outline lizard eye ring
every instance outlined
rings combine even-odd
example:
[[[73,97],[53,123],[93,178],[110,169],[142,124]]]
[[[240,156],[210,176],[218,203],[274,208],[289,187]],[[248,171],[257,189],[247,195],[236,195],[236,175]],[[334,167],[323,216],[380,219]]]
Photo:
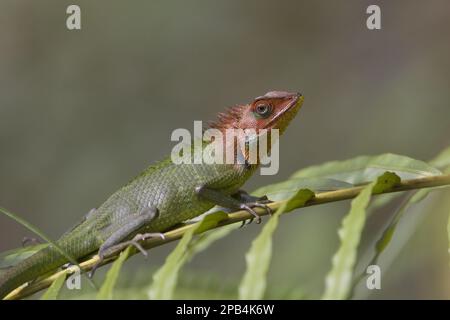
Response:
[[[255,111],[258,115],[264,118],[268,117],[271,113],[272,109],[270,105],[268,104],[260,104],[256,106]]]

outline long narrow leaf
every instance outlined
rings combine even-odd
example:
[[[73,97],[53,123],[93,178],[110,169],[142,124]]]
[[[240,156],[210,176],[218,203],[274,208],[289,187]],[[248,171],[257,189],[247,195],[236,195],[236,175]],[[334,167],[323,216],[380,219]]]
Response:
[[[424,199],[432,192],[436,190],[436,188],[429,188],[425,189],[418,190],[410,196],[402,206],[395,213],[393,218],[376,243],[375,248],[375,254],[370,263],[368,264],[377,264],[380,256],[390,243],[396,228],[398,224],[402,217],[409,207],[413,205],[418,203]],[[444,173],[450,173],[450,166],[444,170]]]
[[[246,255],[247,268],[239,287],[239,299],[262,299],[266,288],[266,279],[272,254],[272,236],[278,225],[279,217],[281,213],[290,211],[295,207],[303,205],[314,196],[313,192],[307,189],[300,190],[286,202],[272,215],[259,234],[253,241],[250,249]]]
[[[303,178],[320,177],[340,180],[354,184],[359,184],[374,180],[385,171],[391,171],[395,173],[403,179],[408,179],[441,174],[439,170],[422,161],[399,155],[389,153],[375,156],[360,156],[355,158],[342,161],[333,161],[322,164],[309,167],[297,171],[292,177]]]
[[[359,184],[374,180],[378,176],[386,171],[393,171],[403,179],[440,174],[440,171],[434,168],[445,163],[450,162],[446,157],[450,154],[450,148],[443,152],[428,165],[427,163],[404,156],[392,154],[384,154],[373,156],[359,156],[354,158],[341,161],[333,161],[304,168],[294,173],[291,177],[284,181],[259,188],[253,193],[258,196],[267,195],[272,201],[285,200],[294,195],[296,191],[302,188],[307,188],[316,192],[321,191],[335,190],[350,187],[355,184]],[[387,194],[375,199],[373,205],[376,208],[383,206],[401,195],[399,192],[395,194]]]
[[[56,300],[62,287],[65,282],[66,276],[65,274],[62,274],[56,278],[51,285],[47,290],[41,297],[41,300]]]
[[[447,167],[450,166],[450,147],[447,147],[447,148],[440,152],[434,159],[430,161],[430,164],[438,168],[442,169]]]
[[[381,255],[390,244],[395,232],[397,226],[407,209],[413,205],[418,203],[427,197],[432,192],[442,187],[436,187],[434,188],[428,188],[415,191],[396,211],[392,219],[382,233],[379,239],[376,241],[374,249],[374,254],[368,265],[374,265],[379,263],[379,259]],[[443,170],[444,174],[450,174],[450,147],[441,152],[428,163]],[[372,208],[381,206],[389,202],[382,199],[391,200],[401,194],[395,193],[391,194],[387,194],[382,197],[377,198],[372,204]],[[359,276],[355,278],[353,285],[352,292],[353,292],[358,284],[366,275],[365,268]],[[450,245],[449,247],[449,254],[450,252]]]
[[[174,298],[173,296],[178,278],[178,275],[181,268],[188,259],[187,253],[189,246],[194,234],[199,232],[207,226],[214,226],[222,220],[226,218],[227,214],[219,211],[206,216],[203,219],[195,228],[192,228],[186,232],[178,243],[174,250],[170,253],[165,262],[155,273],[153,277],[153,282],[148,291],[148,297],[153,300],[162,299],[166,300]]]
[[[396,175],[387,171],[375,181],[366,186],[355,199],[351,202],[351,207],[350,211],[343,220],[342,226],[338,232],[341,243],[339,248],[332,260],[332,268],[328,274],[325,281],[325,290],[322,299],[346,299],[351,291],[351,287],[354,267],[356,262],[357,250],[366,218],[366,210],[370,201],[372,192],[377,193],[383,192],[395,186],[400,182],[400,178]]]
[[[73,258],[62,248],[44,233],[39,229],[19,216],[4,208],[0,207],[0,212],[4,214],[14,220],[34,233],[49,243],[62,255],[70,262],[75,265],[77,265],[81,270],[81,268],[77,261]],[[95,289],[95,285],[90,278],[86,277],[89,282]]]
[[[32,255],[38,251],[48,246],[48,243],[33,245],[13,249],[0,253],[0,269],[5,268],[13,266]]]
[[[252,194],[259,196],[267,196],[270,200],[275,201],[286,200],[293,196],[301,189],[309,189],[315,192],[336,190],[345,188],[349,188],[353,186],[352,184],[334,179],[322,178],[291,178],[278,183],[267,185],[257,189]]]
[[[328,274],[325,281],[325,292],[322,299],[345,299],[349,293],[353,270],[356,259],[356,253],[365,221],[365,211],[368,205],[374,183],[370,183],[352,202],[351,209],[348,215],[344,218],[341,228],[338,233],[341,240],[341,244],[337,252],[332,259],[332,269]]]
[[[450,173],[450,146],[437,155],[433,159],[428,162],[433,167],[443,171],[443,173]],[[402,193],[392,193],[388,194],[385,194],[376,198],[371,205],[371,210],[373,211],[402,196]],[[429,188],[420,190],[412,201],[416,203],[425,198],[428,194],[430,192],[437,189],[439,189],[442,187],[436,187],[434,188]]]
[[[113,295],[114,289],[120,273],[123,264],[129,256],[132,247],[126,247],[128,248],[121,252],[119,257],[112,265],[108,271],[105,279],[96,297],[97,300],[109,300],[113,299]]]
[[[201,234],[197,239],[193,239],[189,245],[186,253],[184,257],[184,263],[188,262],[197,254],[205,250],[215,242],[218,240],[223,238],[236,229],[236,225],[229,225],[216,229],[214,229],[206,233]]]
[[[447,227],[448,239],[448,252],[450,256],[450,213],[449,215]],[[450,262],[449,265],[450,267]]]

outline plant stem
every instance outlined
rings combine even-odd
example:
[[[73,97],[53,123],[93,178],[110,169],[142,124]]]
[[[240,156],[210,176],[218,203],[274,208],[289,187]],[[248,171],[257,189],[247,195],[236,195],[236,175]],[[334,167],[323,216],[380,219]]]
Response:
[[[450,185],[450,174],[437,176],[429,176],[421,178],[406,180],[401,181],[399,184],[385,193],[397,192]],[[46,278],[33,282],[28,285],[26,284],[12,291],[5,299],[21,299],[37,292],[51,285],[53,281],[63,274],[68,275],[74,272],[75,265],[73,267],[58,271]],[[360,193],[364,186],[355,187],[326,192],[317,193],[314,197],[304,205],[299,207],[305,207],[355,198]],[[142,242],[142,246],[147,249],[162,245],[179,239],[190,229],[195,227],[197,223],[190,223],[171,230],[164,233],[166,239],[150,239]],[[216,228],[235,223],[241,222],[252,218],[252,215],[246,211],[239,211],[228,214],[227,218],[221,221],[215,226],[201,232],[204,232]],[[118,254],[125,248],[119,244],[109,252],[106,259],[102,261],[101,266],[112,262],[118,258]],[[95,255],[82,262],[79,264],[83,272],[91,270],[93,266],[99,262],[99,257]],[[279,201],[268,204],[274,212],[286,201]],[[267,215],[266,211],[259,208],[254,209],[261,215]],[[130,251],[130,256],[139,252],[133,248]]]

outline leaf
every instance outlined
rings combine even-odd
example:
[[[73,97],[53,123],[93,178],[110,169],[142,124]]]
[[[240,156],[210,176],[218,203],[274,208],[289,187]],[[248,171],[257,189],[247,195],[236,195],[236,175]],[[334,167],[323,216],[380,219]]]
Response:
[[[72,262],[73,260],[73,264],[76,264],[75,260],[68,255],[64,250],[53,241],[41,231],[36,227],[31,224],[17,215],[11,212],[4,208],[0,207],[0,211],[17,222],[31,231],[43,239],[48,242],[53,246],[63,255]]]
[[[132,247],[128,246],[125,250],[121,252],[119,257],[112,265],[108,271],[105,279],[96,297],[97,300],[111,300],[113,297],[114,288],[118,279],[123,264],[129,256]]]
[[[186,232],[178,243],[174,250],[170,253],[165,262],[155,273],[153,277],[153,282],[148,291],[148,297],[153,300],[161,299],[168,300],[173,298],[174,293],[180,269],[187,261],[190,255],[185,255],[189,248],[189,245],[194,234],[203,231],[208,227],[210,228],[216,226],[219,222],[228,217],[226,213],[219,211],[205,216],[202,221],[197,224],[197,225]],[[213,241],[215,239],[210,237],[209,242]],[[208,240],[203,245],[208,245]],[[193,250],[192,256],[195,252]],[[221,236],[216,234],[215,236]]]
[[[430,165],[431,164],[436,167],[442,169],[446,167],[450,166],[450,147],[448,147],[445,149],[437,155],[434,159],[430,161]]]
[[[8,210],[4,208],[0,207],[0,212],[4,214],[17,222],[34,233],[47,242],[54,248],[70,262],[75,265],[81,268],[77,261],[69,254],[64,250],[44,233],[36,227],[31,224],[17,215]],[[95,285],[89,277],[86,277],[91,286],[95,288]]]
[[[450,174],[450,146],[444,150],[431,160],[428,162],[433,166],[442,169],[442,173],[446,174]],[[385,194],[381,196],[376,198],[371,205],[372,209],[376,209],[381,207],[393,200],[401,196],[401,193],[392,193],[390,194]],[[428,188],[420,190],[415,194],[411,200],[414,204],[424,199],[429,193],[433,191],[447,186]]]
[[[65,282],[66,276],[66,274],[62,273],[62,274],[58,276],[44,294],[41,296],[41,300],[56,300],[62,287]]]
[[[411,179],[425,176],[440,175],[440,171],[424,162],[403,156],[388,153],[376,156],[360,156],[352,159],[341,161],[334,161],[301,169],[295,173],[292,177],[301,178],[320,177],[341,180],[353,184],[360,184],[372,181],[381,174],[386,171],[393,171],[402,179]]]
[[[232,231],[236,229],[236,225],[227,225],[217,229],[211,230],[209,232],[201,234],[197,239],[193,239],[190,244],[188,250],[185,255],[186,262],[188,262],[197,254],[202,251],[206,250],[211,244],[220,239],[221,239],[227,235]]]
[[[382,233],[379,239],[375,243],[374,254],[368,265],[373,265],[377,264],[381,255],[390,244],[398,224],[404,214],[410,206],[418,203],[427,197],[432,192],[436,190],[448,186],[444,186],[440,187],[436,187],[417,190],[396,210],[392,219]],[[450,174],[450,147],[440,153],[430,161],[430,164],[443,169],[443,174]],[[382,196],[383,198],[379,197],[372,203],[372,209],[374,209],[382,206],[400,195],[399,193],[388,194]],[[358,284],[366,275],[365,268],[354,282],[352,292],[353,292]],[[447,168],[443,168],[446,164]],[[450,244],[449,246],[449,254],[450,252]]]
[[[297,208],[299,208],[303,207],[306,203],[314,198],[315,194],[314,192],[308,189],[300,189],[296,194],[287,201],[286,205],[281,213],[286,213],[291,211]]]
[[[382,194],[375,198],[373,200],[370,208],[372,212],[384,206],[394,200],[397,199],[402,196],[402,193],[400,192],[396,192],[394,193],[390,193]]]
[[[282,213],[292,210],[297,207],[302,206],[315,195],[311,190],[305,189],[300,190],[286,202],[281,205],[276,212],[272,215],[259,234],[253,241],[250,249],[246,255],[247,268],[239,287],[239,299],[262,299],[266,288],[266,278],[272,254],[272,236],[278,225],[279,217]]]
[[[275,201],[286,200],[295,195],[298,190],[306,188],[316,192],[321,191],[328,191],[335,190],[352,187],[353,185],[346,182],[340,181],[335,179],[321,178],[290,178],[290,179],[277,183],[269,185],[259,188],[252,193],[256,196],[262,196],[266,195],[270,200]]]
[[[301,169],[295,173],[288,179],[284,181],[259,188],[252,193],[258,196],[267,195],[271,200],[276,201],[285,200],[294,195],[296,191],[302,188],[307,188],[317,192],[335,190],[352,187],[355,184],[360,184],[374,180],[377,176],[386,171],[393,171],[403,179],[425,176],[441,174],[440,171],[425,163],[408,157],[392,154],[383,154],[376,156],[362,156],[342,161],[334,161]],[[383,206],[402,194],[388,194],[378,197],[374,201],[373,206],[377,208]],[[436,167],[445,163],[450,163],[450,148],[429,162]]]
[[[45,242],[44,244],[40,244],[27,246],[6,251],[0,253],[0,269],[9,267],[13,266],[32,255],[38,251],[48,246]]]
[[[195,228],[193,228],[195,234],[198,234],[215,227],[221,221],[227,218],[228,214],[222,211],[218,211],[206,216],[203,219]]]
[[[439,153],[436,157],[429,161],[429,164],[434,167],[438,168],[442,170],[444,174],[450,173],[450,146],[448,148]],[[377,209],[398,198],[402,196],[402,193],[392,193],[390,194],[385,194],[376,198],[371,205],[372,211]],[[422,200],[432,191],[443,187],[433,187],[435,188],[430,188],[419,190],[412,201],[416,203]]]
[[[408,200],[401,206],[399,208],[395,213],[393,218],[378,240],[375,245],[375,254],[372,259],[370,264],[377,264],[379,257],[389,244],[392,239],[394,233],[398,223],[406,210],[411,204],[415,202],[414,197],[418,195],[418,191],[410,196]],[[416,197],[416,201],[420,201],[420,197]]]
[[[376,243],[375,248],[375,255],[372,260],[370,264],[377,264],[378,259],[381,254],[386,248],[389,244],[392,238],[398,223],[401,219],[403,215],[410,206],[419,202],[426,198],[430,192],[436,190],[436,188],[428,188],[426,189],[416,190],[407,200],[395,213],[393,218],[387,227],[382,234],[380,238]],[[444,173],[450,173],[450,166],[444,170]]]
[[[356,253],[365,221],[365,211],[368,205],[374,183],[371,183],[363,189],[359,195],[353,200],[350,212],[344,219],[341,228],[338,232],[341,243],[339,249],[332,259],[332,269],[328,274],[325,281],[325,292],[322,299],[345,299],[349,293],[353,270],[356,259]]]
[[[322,299],[345,299],[351,291],[352,278],[357,254],[357,250],[366,219],[366,210],[370,201],[372,192],[386,192],[400,182],[399,177],[390,172],[386,172],[375,181],[364,187],[358,196],[352,200],[350,212],[344,218],[338,234],[341,241],[340,247],[333,257],[332,262],[332,267],[327,276],[325,282],[325,290]]]
[[[448,241],[448,252],[450,256],[450,213],[449,216],[447,225]],[[449,265],[450,267],[450,264]]]
[[[387,170],[392,171],[404,179],[432,175],[441,174],[440,171],[425,163],[408,157],[392,154],[383,154],[376,156],[362,156],[342,161],[333,161],[318,165],[311,166],[300,170],[295,173],[287,180],[283,182],[263,187],[255,191],[255,195],[262,195],[267,194],[269,198],[276,201],[286,199],[294,193],[297,187],[307,187],[316,191],[322,191],[322,189],[327,187],[331,190],[346,188],[350,187],[355,184],[361,184],[375,179],[376,176]],[[382,195],[374,200],[373,207],[378,208],[399,197],[400,193]]]

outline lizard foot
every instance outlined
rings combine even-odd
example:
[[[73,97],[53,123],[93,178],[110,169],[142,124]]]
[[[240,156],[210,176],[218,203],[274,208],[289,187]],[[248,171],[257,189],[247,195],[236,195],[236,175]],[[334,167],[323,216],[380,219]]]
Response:
[[[88,275],[89,278],[93,278],[93,277],[95,273],[95,272],[99,266],[100,266],[104,259],[103,255],[99,253],[98,256],[99,256],[99,260],[92,268],[89,272]]]
[[[257,207],[264,208],[269,215],[273,212],[267,204],[271,201],[265,196],[261,197],[252,196],[246,192],[242,190],[238,190],[236,193],[229,196],[218,190],[210,188],[204,185],[202,185],[195,188],[197,195],[203,198],[212,202],[217,205],[234,210],[244,210],[250,213],[253,217],[250,221],[254,220],[255,218],[257,223],[261,223],[261,218],[256,212],[253,208]]]
[[[28,237],[24,237],[22,240],[22,246],[24,247],[28,245],[38,244],[42,243],[38,238]]]
[[[145,233],[143,234],[137,234],[132,240],[124,242],[125,246],[129,245],[133,245],[136,249],[138,249],[146,258],[148,255],[147,251],[143,248],[139,242],[139,241],[143,241],[147,239],[154,238],[160,238],[165,241],[165,237],[163,233]]]
[[[138,234],[132,239],[128,241],[122,242],[123,243],[119,244],[125,248],[129,246],[133,246],[137,249],[146,257],[148,256],[148,255],[147,251],[143,248],[139,242],[139,241],[143,241],[147,239],[154,238],[160,238],[164,240],[165,240],[165,237],[163,233],[146,233],[142,234]],[[95,273],[96,269],[100,266],[104,259],[104,252],[107,249],[103,250],[99,250],[98,257],[99,255],[99,260],[92,268],[88,274],[89,278],[92,278]]]
[[[242,227],[249,224],[253,222],[254,219],[256,219],[256,223],[259,224],[261,223],[261,218],[256,212],[253,208],[258,207],[265,209],[268,214],[272,216],[272,210],[266,203],[267,203],[271,202],[265,197],[264,203],[259,201],[245,203],[241,204],[240,208],[241,210],[245,210],[254,216],[254,218],[251,218],[248,222],[244,220],[241,225],[240,227]]]

